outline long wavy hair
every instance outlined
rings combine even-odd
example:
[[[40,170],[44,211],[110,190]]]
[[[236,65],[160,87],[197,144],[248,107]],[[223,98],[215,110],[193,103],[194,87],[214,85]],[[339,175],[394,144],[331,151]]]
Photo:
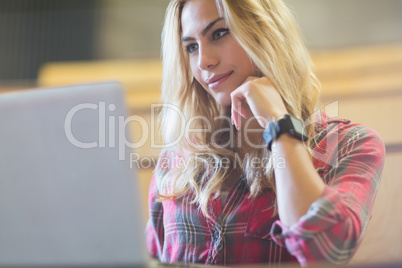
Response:
[[[183,7],[188,0],[172,0],[167,9],[162,36],[163,81],[161,98],[165,105],[161,110],[159,117],[162,137],[167,148],[165,152],[169,151],[183,158],[181,164],[173,164],[169,170],[157,166],[156,171],[160,200],[179,198],[187,194],[191,194],[193,203],[197,203],[204,214],[208,216],[208,201],[218,196],[222,189],[223,183],[234,170],[240,170],[250,190],[250,198],[254,198],[269,188],[275,191],[274,174],[274,158],[264,145],[239,158],[241,147],[236,143],[238,133],[233,128],[229,120],[224,120],[222,116],[230,117],[230,108],[219,106],[192,75],[189,60],[181,41],[182,34],[181,17]],[[292,14],[282,0],[215,0],[220,15],[225,18],[232,35],[246,52],[261,74],[271,80],[279,92],[289,113],[305,121],[313,114],[319,94],[319,83],[312,70],[312,63],[297,25]],[[313,134],[314,126],[311,124],[305,128],[310,138]],[[257,168],[252,162],[256,158],[262,160]],[[196,134],[195,129],[208,130]]]

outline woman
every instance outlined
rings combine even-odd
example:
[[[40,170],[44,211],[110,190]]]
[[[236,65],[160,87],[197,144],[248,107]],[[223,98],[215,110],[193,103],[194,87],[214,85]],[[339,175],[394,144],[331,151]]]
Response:
[[[223,265],[253,263],[275,263],[297,261],[303,265],[320,261],[344,263],[351,258],[361,241],[369,219],[383,167],[384,149],[382,141],[374,131],[346,120],[330,119],[314,110],[319,95],[319,84],[311,69],[311,61],[290,12],[281,0],[172,0],[168,8],[163,33],[163,74],[162,97],[165,104],[161,112],[161,128],[166,147],[161,154],[150,188],[150,217],[147,227],[148,248],[152,256],[164,262],[185,262]]]

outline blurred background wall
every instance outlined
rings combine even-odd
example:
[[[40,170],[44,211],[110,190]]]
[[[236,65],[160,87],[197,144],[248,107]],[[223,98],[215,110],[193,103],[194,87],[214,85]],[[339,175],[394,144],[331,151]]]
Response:
[[[121,59],[158,59],[160,55],[160,34],[167,0],[0,0],[0,85],[35,82],[40,66],[49,61],[63,61]],[[402,0],[302,0],[286,0],[296,16],[309,47],[313,50],[340,48],[402,41]]]
[[[96,0],[87,0],[83,1],[73,0],[66,1],[36,0],[32,1],[26,0],[1,0],[0,5],[0,84],[8,84],[35,83],[40,66],[44,63],[50,61],[92,60],[96,58],[97,54],[94,49],[98,23],[97,6]]]
[[[402,162],[402,55],[402,0],[285,0],[294,12],[312,55],[318,76],[322,83],[321,109],[333,116],[349,118],[373,128],[379,132],[385,143],[387,152],[385,168],[372,219],[362,246],[352,262],[402,262],[402,196],[399,192],[402,187],[402,174],[399,169]],[[0,93],[42,86],[52,86],[97,80],[114,79],[121,81],[125,87],[130,111],[143,116],[149,123],[150,115],[149,105],[159,101],[161,68],[160,59],[160,37],[165,9],[169,0],[0,0]],[[139,168],[143,199],[145,204],[149,181],[152,175],[153,165],[147,165]],[[149,159],[156,158],[159,153],[148,144],[139,150],[141,157]]]

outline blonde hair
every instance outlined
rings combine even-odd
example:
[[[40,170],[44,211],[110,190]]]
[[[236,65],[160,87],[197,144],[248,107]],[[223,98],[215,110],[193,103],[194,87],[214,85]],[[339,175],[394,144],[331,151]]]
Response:
[[[210,134],[222,128],[230,129],[231,134],[237,135],[230,123],[224,120],[216,122],[216,117],[220,115],[231,115],[229,110],[219,106],[195,79],[192,74],[187,54],[182,45],[181,13],[184,5],[188,0],[172,0],[168,6],[162,36],[163,45],[162,50],[163,66],[162,101],[177,108],[163,107],[160,113],[161,131],[165,144],[172,144],[180,135],[179,131],[183,129],[183,123],[192,118],[204,118],[205,120],[192,121],[191,128],[184,128],[185,138],[169,149],[186,157],[187,165],[177,165],[168,171],[157,166],[156,172],[161,200],[172,198],[178,198],[191,193],[192,202],[197,202],[203,214],[209,216],[207,204],[211,197],[216,197],[221,190],[223,181],[227,178],[232,169],[241,169],[250,189],[250,197],[254,198],[267,189],[275,190],[273,174],[273,157],[265,146],[249,154],[243,159],[239,159],[237,154],[239,149],[235,146],[221,146],[211,143],[211,138],[217,138]],[[216,0],[218,11],[225,18],[232,35],[243,48],[262,75],[268,77],[278,90],[289,113],[305,121],[313,114],[319,91],[319,84],[312,70],[311,60],[293,16],[282,0]],[[260,167],[252,167],[251,160],[256,157],[262,160]],[[227,140],[229,134],[222,131],[216,140],[221,141]],[[211,130],[201,134],[191,133],[191,129],[206,129]],[[314,125],[309,125],[306,129],[309,136],[313,135]],[[230,159],[227,163],[222,159]]]

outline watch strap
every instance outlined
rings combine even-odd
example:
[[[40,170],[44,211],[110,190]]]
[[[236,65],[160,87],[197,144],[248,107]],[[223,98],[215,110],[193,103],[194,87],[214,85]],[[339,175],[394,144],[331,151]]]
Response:
[[[282,134],[287,133],[293,137],[304,142],[309,138],[307,137],[302,122],[298,119],[287,113],[285,116],[277,121],[272,122],[268,124],[263,134],[263,137],[266,143],[269,150],[271,151],[272,147],[273,141],[279,138]],[[295,120],[299,122],[298,124],[293,123]]]

